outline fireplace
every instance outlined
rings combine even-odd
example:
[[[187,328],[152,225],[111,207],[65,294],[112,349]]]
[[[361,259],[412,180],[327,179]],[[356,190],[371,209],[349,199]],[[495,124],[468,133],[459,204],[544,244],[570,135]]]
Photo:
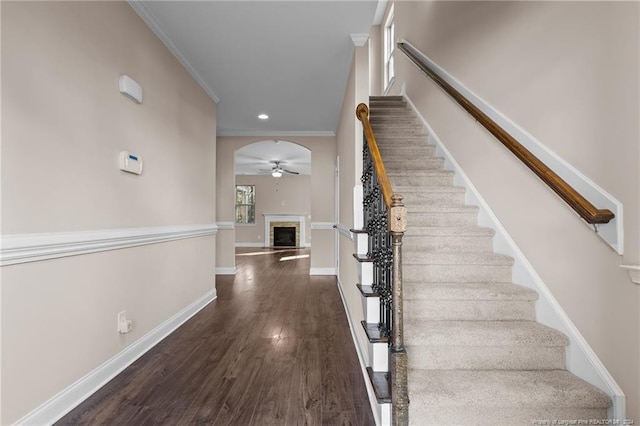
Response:
[[[273,245],[276,247],[296,247],[296,226],[275,226],[273,229]]]
[[[304,247],[306,239],[305,220],[305,215],[281,214],[265,214],[264,217],[265,224],[264,233],[265,231],[264,237],[265,247]],[[286,242],[275,243],[275,228],[295,228],[290,241],[288,236]]]

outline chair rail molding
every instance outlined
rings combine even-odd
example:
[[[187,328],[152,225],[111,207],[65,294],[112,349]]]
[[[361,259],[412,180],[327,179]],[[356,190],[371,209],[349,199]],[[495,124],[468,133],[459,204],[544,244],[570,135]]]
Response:
[[[98,252],[185,239],[216,235],[218,228],[217,224],[200,224],[198,225],[188,225],[153,227],[95,230],[71,232],[20,234],[2,235],[0,242],[0,266],[5,266]]]

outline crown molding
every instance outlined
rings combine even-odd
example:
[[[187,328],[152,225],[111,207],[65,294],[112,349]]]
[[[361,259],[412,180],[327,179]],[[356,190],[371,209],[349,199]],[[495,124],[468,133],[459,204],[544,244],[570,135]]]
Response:
[[[379,25],[381,24],[388,5],[388,0],[378,0],[376,9],[373,22],[373,25]]]
[[[214,101],[217,104],[220,100],[213,90],[206,84],[202,78],[182,54],[179,50],[166,34],[149,9],[139,0],[127,0],[127,2],[132,8],[142,19],[153,32],[186,69],[192,77]]]
[[[364,46],[369,38],[369,34],[363,33],[361,34],[350,34],[352,41],[356,47],[360,47]]]

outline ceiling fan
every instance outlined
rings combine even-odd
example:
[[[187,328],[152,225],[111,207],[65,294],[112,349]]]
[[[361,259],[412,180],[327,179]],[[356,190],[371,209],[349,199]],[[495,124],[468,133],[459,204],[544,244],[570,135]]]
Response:
[[[294,171],[283,168],[280,164],[282,163],[286,163],[286,161],[271,160],[270,163],[274,164],[274,165],[271,170],[265,169],[261,169],[260,172],[265,173],[270,173],[273,177],[278,178],[282,176],[283,172],[286,173],[297,175],[300,173],[295,171]]]

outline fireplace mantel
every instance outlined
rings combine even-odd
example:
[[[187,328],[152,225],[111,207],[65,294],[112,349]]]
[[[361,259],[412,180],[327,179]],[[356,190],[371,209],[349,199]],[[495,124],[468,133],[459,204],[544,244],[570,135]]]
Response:
[[[271,225],[272,222],[286,222],[299,223],[299,246],[304,248],[306,241],[306,234],[305,215],[287,214],[264,214],[264,240],[265,247],[269,247],[273,245],[270,235]]]

